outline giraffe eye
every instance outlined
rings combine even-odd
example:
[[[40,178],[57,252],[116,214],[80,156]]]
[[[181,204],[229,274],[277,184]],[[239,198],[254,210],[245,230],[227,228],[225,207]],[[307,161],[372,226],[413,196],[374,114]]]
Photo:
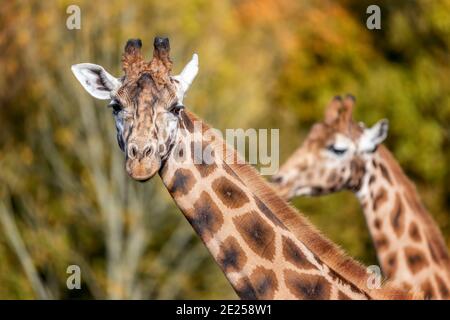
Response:
[[[185,107],[183,105],[177,102],[173,103],[169,108],[168,111],[175,114],[178,114],[180,110],[181,110]]]
[[[327,150],[337,155],[343,155],[347,150],[348,149],[342,148],[338,148],[334,146],[336,145],[329,145],[327,148]]]
[[[114,100],[107,106],[111,108],[112,108],[114,113],[120,113],[118,112],[122,111],[123,107],[122,106],[118,101]]]

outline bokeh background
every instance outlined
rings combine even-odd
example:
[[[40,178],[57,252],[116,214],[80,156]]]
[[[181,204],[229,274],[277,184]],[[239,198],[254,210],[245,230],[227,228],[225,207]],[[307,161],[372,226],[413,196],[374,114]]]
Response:
[[[123,157],[116,143],[111,111],[85,93],[70,71],[70,65],[81,62],[92,62],[103,65],[114,75],[120,75],[120,57],[127,38],[143,38],[144,50],[150,58],[153,36],[160,35],[170,36],[176,73],[182,68],[194,51],[200,55],[200,72],[185,101],[185,105],[216,128],[281,128],[281,161],[285,160],[299,145],[312,124],[321,119],[325,104],[336,94],[353,93],[357,98],[356,119],[371,125],[381,118],[389,118],[391,126],[386,144],[418,187],[423,200],[437,221],[450,245],[450,59],[450,1],[421,0],[381,1],[344,0],[338,1],[264,0],[232,1],[184,0],[158,1],[2,1],[0,5],[0,299],[63,298],[116,298],[146,299],[237,298],[221,272],[173,202],[157,177],[144,185],[130,181],[123,169]],[[359,205],[351,193],[343,192],[322,198],[298,199],[294,202],[322,231],[356,258],[367,264],[377,263]],[[366,7],[377,3],[382,9],[382,30],[366,29]],[[66,290],[67,265],[78,264],[82,271],[82,290]],[[77,4],[81,10],[81,30],[68,30],[66,7]]]

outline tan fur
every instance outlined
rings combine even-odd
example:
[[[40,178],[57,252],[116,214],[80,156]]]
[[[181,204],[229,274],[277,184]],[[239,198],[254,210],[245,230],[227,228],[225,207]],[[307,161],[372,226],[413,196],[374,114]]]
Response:
[[[385,146],[380,146],[378,151],[381,157],[389,166],[393,172],[398,183],[402,185],[405,189],[409,202],[415,206],[416,213],[420,214],[421,222],[421,226],[425,226],[428,231],[427,234],[438,247],[440,252],[446,254],[441,258],[443,264],[447,266],[448,270],[450,270],[450,260],[447,249],[447,246],[443,238],[440,230],[436,223],[423,205],[421,201],[416,187],[404,173],[402,169],[389,151]]]
[[[361,203],[383,272],[397,285],[414,290],[425,290],[424,297],[434,299],[447,297],[450,290],[449,257],[445,242],[437,225],[421,203],[416,189],[386,148],[381,145],[375,145],[373,150],[359,149],[360,137],[365,132],[364,126],[354,122],[351,117],[354,102],[353,98],[342,99],[338,97],[333,99],[327,108],[324,121],[315,124],[301,147],[286,161],[273,181],[278,184],[284,198],[289,199],[297,195],[321,195],[346,189],[355,192]],[[339,154],[334,147],[335,141],[340,139],[348,142],[348,149]],[[376,127],[380,130],[378,138],[382,136],[383,124]],[[313,172],[321,173],[318,178]]]
[[[276,191],[258,174],[254,168],[246,164],[239,164],[231,160],[241,158],[234,150],[226,146],[230,150],[226,154],[230,157],[224,161],[231,164],[228,165],[244,183],[257,196],[264,202],[300,241],[311,250],[327,265],[334,270],[342,275],[356,286],[364,291],[374,299],[408,299],[412,297],[399,289],[393,286],[389,283],[385,283],[382,289],[369,290],[365,288],[368,278],[365,268],[359,263],[348,256],[336,245],[324,236],[314,227],[309,222],[303,215],[301,215],[278,195]],[[188,116],[191,121],[200,121],[196,116],[187,111]],[[218,149],[225,143],[217,138],[214,143]],[[209,128],[205,123],[204,127]]]
[[[192,139],[198,143],[198,136],[185,136],[172,131],[174,137],[169,139],[166,131],[178,119],[179,127],[187,124],[190,134],[192,122],[201,122],[195,116],[181,108],[172,108],[178,97],[175,93],[176,86],[169,76],[172,65],[169,55],[170,46],[167,38],[156,37],[154,44],[155,49],[152,61],[146,64],[141,53],[142,42],[137,39],[128,40],[122,62],[125,74],[121,88],[111,94],[115,115],[120,114],[123,128],[119,131],[126,157],[126,169],[132,178],[142,181],[149,179],[158,171],[178,206],[213,256],[240,297],[248,299],[336,299],[348,297],[354,299],[402,299],[410,296],[390,286],[375,290],[368,289],[368,276],[362,266],[348,257],[336,246],[324,237],[301,216],[279,197],[249,165],[235,164],[239,157],[234,149],[230,149],[214,132],[215,140],[209,143],[214,152],[226,149],[225,154],[234,159],[215,157],[218,163],[198,162],[191,150],[187,163],[178,162],[176,146],[193,147]],[[347,100],[343,105],[349,116],[353,101]],[[210,128],[204,124],[201,137]],[[303,257],[294,255],[296,251],[302,253]],[[308,268],[303,267],[306,261],[310,263]],[[288,247],[282,239],[289,239]]]
[[[427,242],[432,243],[439,255],[439,263],[447,270],[448,277],[450,280],[450,259],[446,243],[438,226],[421,202],[416,186],[414,185],[404,173],[402,169],[385,146],[380,146],[379,150],[377,151],[381,157],[388,165],[394,175],[395,181],[404,188],[404,194],[409,205],[413,206],[412,210],[417,214],[420,222],[420,226],[426,230]]]

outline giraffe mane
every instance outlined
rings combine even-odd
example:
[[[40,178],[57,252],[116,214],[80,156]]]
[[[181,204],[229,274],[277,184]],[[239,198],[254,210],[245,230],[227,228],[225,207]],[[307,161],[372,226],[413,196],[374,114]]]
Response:
[[[418,297],[407,293],[393,285],[389,281],[385,281],[381,289],[370,289],[366,286],[369,277],[365,267],[345,253],[341,248],[326,237],[315,227],[310,223],[306,217],[285,201],[278,194],[257,172],[253,167],[241,161],[231,161],[241,158],[234,148],[230,147],[221,139],[216,139],[211,143],[216,147],[224,147],[228,150],[224,154],[228,156],[224,160],[228,165],[244,183],[277,217],[292,233],[295,237],[311,250],[329,267],[359,288],[367,288],[364,290],[371,298],[378,299],[409,299]],[[201,121],[204,131],[211,128],[191,112],[186,111],[186,115],[191,122]]]

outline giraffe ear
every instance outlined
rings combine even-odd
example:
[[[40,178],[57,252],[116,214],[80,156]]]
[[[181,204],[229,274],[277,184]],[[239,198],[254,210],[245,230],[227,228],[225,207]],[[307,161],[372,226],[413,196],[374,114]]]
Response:
[[[98,65],[89,63],[81,63],[81,64],[72,65],[71,69],[77,79],[88,93],[89,93],[94,97],[98,99],[106,100],[111,98],[110,93],[117,89],[121,84],[119,80],[110,74],[102,67]]]
[[[379,144],[383,142],[387,136],[388,132],[389,123],[387,119],[383,119],[378,122],[370,128],[365,128],[359,140],[359,150],[363,152],[374,152]]]

